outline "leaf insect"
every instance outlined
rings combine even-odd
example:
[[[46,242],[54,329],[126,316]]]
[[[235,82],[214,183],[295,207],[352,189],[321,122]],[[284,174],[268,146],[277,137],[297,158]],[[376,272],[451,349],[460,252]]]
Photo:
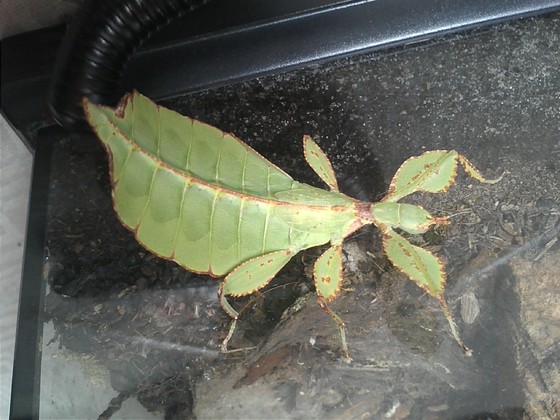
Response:
[[[446,217],[434,217],[420,206],[397,202],[402,198],[419,191],[437,193],[445,191],[454,183],[459,163],[470,177],[485,183],[494,183],[501,179],[488,180],[462,155],[452,150],[434,150],[406,160],[396,173],[383,200],[375,203],[359,201],[340,192],[332,166],[327,156],[309,136],[302,138],[305,160],[327,186],[327,190],[300,183],[238,139],[213,127],[157,105],[136,91],[125,95],[116,108],[96,105],[84,98],[83,105],[87,119],[108,153],[114,208],[122,224],[133,232],[137,240],[150,251],[191,271],[225,278],[219,289],[220,304],[233,320],[221,347],[224,352],[234,332],[239,314],[229,303],[228,298],[248,295],[264,287],[299,251],[329,243],[330,247],[316,260],[313,272],[319,306],[335,321],[339,328],[343,353],[349,359],[344,320],[328,307],[340,290],[342,281],[342,242],[364,225],[374,224],[382,233],[384,250],[393,265],[439,302],[455,339],[467,355],[471,353],[460,337],[443,296],[446,274],[441,260],[428,251],[412,244],[399,233],[419,234],[427,231],[432,225],[449,223]]]

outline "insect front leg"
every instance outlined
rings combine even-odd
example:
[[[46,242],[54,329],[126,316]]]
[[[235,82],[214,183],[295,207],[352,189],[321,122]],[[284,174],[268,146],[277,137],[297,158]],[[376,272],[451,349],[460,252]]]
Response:
[[[306,160],[310,166],[316,173],[329,187],[332,191],[338,191],[338,186],[335,174],[331,163],[327,156],[323,151],[311,137],[306,135],[303,140],[304,150],[304,155]]]
[[[288,262],[297,252],[289,250],[284,250],[276,251],[253,258],[239,265],[227,275],[219,290],[219,298],[221,306],[228,315],[233,318],[229,331],[219,349],[223,352],[227,352],[227,346],[235,330],[239,313],[233,309],[226,296],[238,297],[248,295],[263,287],[271,281],[275,276]]]
[[[328,307],[327,303],[335,298],[340,288],[342,281],[342,246],[339,244],[335,244],[325,251],[316,261],[314,267],[314,277],[319,305],[335,322],[339,328],[343,353],[346,359],[350,359],[346,338],[346,330],[344,322],[341,317],[334,312]]]
[[[480,172],[464,155],[458,154],[458,159],[462,166],[469,176],[478,181],[484,183],[493,184],[498,182],[502,179],[505,174],[505,172],[497,178],[493,179],[488,179],[483,176]]]

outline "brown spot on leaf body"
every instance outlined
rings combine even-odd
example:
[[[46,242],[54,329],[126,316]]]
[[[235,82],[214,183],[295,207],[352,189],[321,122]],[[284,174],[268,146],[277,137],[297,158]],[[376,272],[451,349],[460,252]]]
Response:
[[[404,254],[408,257],[410,257],[412,256],[410,252],[406,249],[404,245],[400,243],[398,243],[399,249],[400,247],[403,253]]]

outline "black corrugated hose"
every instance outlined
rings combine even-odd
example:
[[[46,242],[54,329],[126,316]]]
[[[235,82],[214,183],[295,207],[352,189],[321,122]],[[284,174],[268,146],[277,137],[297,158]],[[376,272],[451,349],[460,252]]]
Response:
[[[82,98],[86,96],[95,103],[114,105],[123,93],[120,89],[123,73],[132,54],[149,36],[174,19],[183,16],[209,0],[86,0],[77,13],[67,31],[56,63],[49,96],[49,108],[52,115],[58,123],[65,127],[75,129],[85,126],[84,116],[81,104]]]

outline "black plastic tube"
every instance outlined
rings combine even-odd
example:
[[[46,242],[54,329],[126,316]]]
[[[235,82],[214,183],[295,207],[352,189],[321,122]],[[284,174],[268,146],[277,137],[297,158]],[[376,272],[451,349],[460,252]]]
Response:
[[[55,67],[49,94],[49,109],[56,122],[67,128],[76,128],[85,127],[84,115],[81,104],[82,98],[86,95],[92,102],[110,105],[114,105],[122,94],[120,87],[123,73],[132,54],[151,35],[171,21],[186,14],[209,0],[86,0],[77,13],[69,27],[61,46]]]

